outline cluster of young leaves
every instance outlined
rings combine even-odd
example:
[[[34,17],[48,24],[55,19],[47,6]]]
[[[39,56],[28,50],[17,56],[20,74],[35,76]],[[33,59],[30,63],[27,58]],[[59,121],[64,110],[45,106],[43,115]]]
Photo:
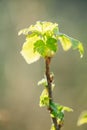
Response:
[[[50,107],[51,111],[50,115],[51,113],[51,117],[56,118],[57,118],[57,120],[58,124],[62,126],[64,121],[64,111],[71,112],[74,110],[70,108],[56,103],[52,101],[50,102],[49,103],[49,99],[47,87],[47,80],[45,75],[44,77],[40,82],[39,80],[38,85],[43,85],[44,87],[44,89],[41,94],[40,99],[40,105],[39,103],[40,107],[45,107],[43,106]],[[54,124],[52,124],[51,130],[55,130]],[[52,83],[52,91],[53,89],[55,86],[55,85],[56,84]],[[53,76],[53,73],[50,75]]]
[[[43,22],[38,21],[35,25],[32,25],[29,27],[19,31],[18,35],[24,34],[26,36],[26,40],[23,45],[21,53],[24,58],[28,64],[32,63],[36,61],[41,57],[45,58],[46,57],[53,57],[55,53],[56,53],[58,49],[58,46],[61,42],[62,47],[64,51],[68,51],[71,47],[74,49],[78,49],[79,53],[80,51],[80,55],[82,58],[84,51],[84,50],[81,42],[64,34],[59,32],[59,29],[58,24],[50,22]]]
[[[77,123],[78,126],[82,125],[86,123],[87,123],[87,111],[83,111],[80,115],[80,116]]]

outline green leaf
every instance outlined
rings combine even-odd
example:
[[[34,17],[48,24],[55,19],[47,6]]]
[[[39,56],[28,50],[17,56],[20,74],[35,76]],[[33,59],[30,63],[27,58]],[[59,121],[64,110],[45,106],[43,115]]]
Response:
[[[47,56],[51,57],[55,54],[53,53],[57,51],[57,48],[56,39],[52,38],[48,38],[46,42],[46,44],[43,40],[39,40],[34,43],[34,51],[39,53],[42,57],[46,57]]]
[[[52,103],[51,101],[50,106],[52,110],[51,115],[52,117],[56,117],[58,120],[58,122],[63,123],[64,117],[64,111],[70,112],[73,111],[71,108],[57,104],[53,102]]]
[[[80,116],[77,123],[78,126],[82,125],[86,123],[87,123],[87,111],[83,111]]]
[[[82,43],[79,41],[64,34],[60,33],[58,33],[58,38],[60,41],[62,46],[65,51],[69,50],[72,46],[73,49],[78,49],[79,53],[80,51],[80,56],[83,57],[84,51],[84,49]]]
[[[57,40],[54,38],[50,38],[52,37],[48,38],[46,42],[46,46],[52,51],[56,52],[57,50],[58,45],[57,44]]]
[[[34,37],[29,37],[31,38],[27,37],[25,43],[23,45],[21,53],[24,58],[28,64],[30,64],[36,61],[40,58],[40,54],[38,52],[34,52],[34,44],[38,39],[38,37],[36,36],[32,36]]]
[[[52,110],[51,115],[53,117],[59,118],[57,119],[63,120],[64,118],[64,112],[63,112],[61,108],[60,110],[61,107],[62,106],[53,102],[52,103],[51,101],[50,106]]]
[[[35,42],[34,45],[34,51],[39,53],[40,55],[45,56],[46,55],[46,51],[47,49],[45,44],[43,40],[39,40]]]
[[[49,99],[47,89],[45,88],[42,93],[40,97],[40,105],[39,103],[40,107],[49,106]]]

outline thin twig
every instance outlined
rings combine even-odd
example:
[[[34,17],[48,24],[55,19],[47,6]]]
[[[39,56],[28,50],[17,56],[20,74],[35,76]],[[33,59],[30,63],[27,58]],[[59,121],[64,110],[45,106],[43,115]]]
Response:
[[[46,57],[45,59],[46,69],[46,73],[47,83],[48,85],[47,86],[49,99],[49,104],[53,101],[52,90],[52,80],[50,76],[50,66],[51,58],[50,57]],[[56,130],[60,130],[60,126],[58,125],[56,117],[51,117]],[[50,112],[51,113],[52,112],[52,108],[50,106],[50,104],[48,109]]]

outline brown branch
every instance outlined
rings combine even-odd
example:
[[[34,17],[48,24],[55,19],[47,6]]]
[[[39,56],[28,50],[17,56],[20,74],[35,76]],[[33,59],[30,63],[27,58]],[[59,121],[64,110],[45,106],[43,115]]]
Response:
[[[50,76],[50,67],[51,57],[46,57],[45,60],[46,68],[46,72],[47,84],[48,84],[47,87],[49,99],[49,104],[53,101],[52,90],[52,80]],[[56,117],[51,117],[56,130],[60,130],[60,126],[58,125]],[[50,112],[51,113],[52,112],[52,108],[50,106],[50,104],[48,109]]]

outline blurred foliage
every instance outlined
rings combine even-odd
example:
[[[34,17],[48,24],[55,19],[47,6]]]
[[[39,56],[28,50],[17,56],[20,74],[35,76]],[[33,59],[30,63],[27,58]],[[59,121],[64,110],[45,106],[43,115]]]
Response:
[[[50,124],[49,115],[44,110],[40,110],[38,106],[39,94],[41,93],[36,87],[37,82],[40,78],[43,71],[43,61],[41,60],[31,66],[27,65],[21,56],[19,52],[20,52],[21,44],[19,44],[24,42],[23,38],[19,38],[17,34],[20,29],[32,24],[39,20],[46,21],[58,22],[60,26],[61,30],[62,30],[67,34],[74,37],[84,43],[84,47],[85,51],[83,59],[80,59],[78,52],[72,53],[71,54],[72,50],[66,53],[62,51],[61,47],[55,58],[54,58],[52,63],[57,63],[52,65],[52,70],[55,74],[55,79],[56,85],[59,85],[55,89],[54,95],[56,100],[66,105],[70,106],[74,109],[74,113],[65,116],[65,123],[63,129],[78,130],[87,130],[87,124],[77,128],[76,123],[79,115],[81,111],[87,109],[87,50],[86,52],[87,44],[87,25],[86,27],[87,21],[87,0],[76,0],[78,1],[72,0],[43,0],[24,0],[26,1],[20,0],[0,0],[0,112],[2,116],[0,116],[0,129],[3,130],[20,130],[18,129],[25,130],[33,129],[40,130],[49,129]]]
[[[87,111],[83,111],[80,115],[77,123],[78,126],[82,125],[86,123],[87,123]]]

